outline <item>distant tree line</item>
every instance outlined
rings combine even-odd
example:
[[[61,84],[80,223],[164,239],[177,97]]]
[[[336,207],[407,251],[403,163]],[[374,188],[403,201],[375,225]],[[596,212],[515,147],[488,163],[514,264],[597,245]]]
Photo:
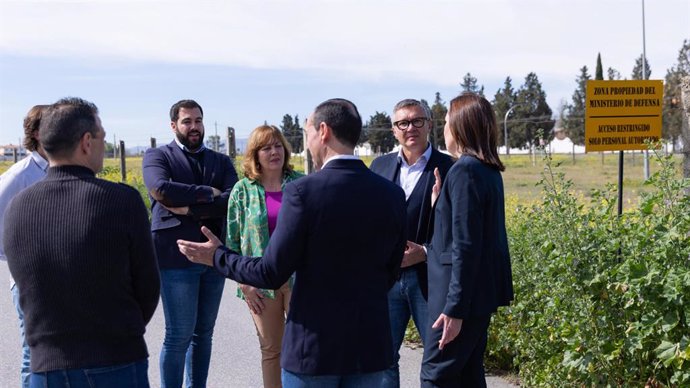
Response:
[[[677,64],[668,69],[664,81],[664,91],[662,111],[662,138],[674,145],[680,136],[683,127],[689,124],[683,120],[682,110],[680,106],[680,81],[683,76],[690,75],[690,40],[686,39],[679,51]],[[569,103],[564,103],[559,110],[562,125],[570,138],[575,144],[584,144],[584,128],[586,89],[586,82],[592,78],[586,65],[581,68],[576,80],[576,88]],[[630,79],[635,80],[650,79],[652,70],[645,57],[643,67],[643,55],[641,54],[635,61]],[[596,80],[604,80],[600,53],[597,58],[597,63],[594,78]],[[608,67],[607,74],[607,80],[621,80],[621,74],[618,70]]]
[[[575,80],[576,86],[570,102],[563,102],[555,115],[546,101],[546,94],[536,73],[532,72],[526,75],[523,83],[516,89],[510,76],[506,77],[503,86],[497,90],[491,101],[494,107],[499,126],[498,143],[504,146],[504,122],[507,118],[508,141],[510,148],[531,148],[543,141],[551,141],[556,118],[574,144],[584,145],[584,127],[586,92],[586,82],[593,78],[585,64],[580,68]],[[677,65],[667,70],[664,86],[662,138],[675,143],[685,125],[680,104],[680,80],[683,76],[690,75],[690,40],[685,39],[679,52]],[[374,152],[383,153],[389,152],[397,145],[393,135],[391,118],[386,111],[377,111],[365,121],[359,144],[369,143]],[[433,125],[429,139],[436,148],[445,149],[443,134],[447,107],[439,92],[436,92],[431,107]],[[303,131],[297,115],[285,114],[280,128],[290,143],[295,153],[303,152]],[[459,92],[470,92],[485,96],[484,88],[472,74],[468,72],[461,79]],[[649,79],[653,71],[645,57],[645,73],[643,78],[643,57],[641,54],[635,61],[630,79]],[[597,54],[594,79],[604,80],[604,73],[601,55]],[[621,80],[621,72],[609,66],[606,72],[607,80]],[[422,102],[430,106],[425,99],[421,98]]]

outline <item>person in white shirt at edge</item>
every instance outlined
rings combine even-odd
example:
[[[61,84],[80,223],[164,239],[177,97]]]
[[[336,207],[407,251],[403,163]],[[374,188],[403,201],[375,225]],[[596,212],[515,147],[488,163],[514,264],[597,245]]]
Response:
[[[24,120],[24,147],[31,152],[28,156],[16,163],[0,176],[0,260],[7,261],[2,243],[2,235],[4,227],[4,214],[14,196],[27,187],[44,178],[48,165],[45,153],[39,143],[39,128],[41,116],[47,105],[36,105],[30,109]],[[18,314],[20,334],[22,345],[22,359],[20,372],[22,388],[29,388],[30,364],[30,356],[29,347],[26,342],[24,331],[24,315],[19,303],[19,292],[10,274],[10,287],[12,294],[12,298]]]

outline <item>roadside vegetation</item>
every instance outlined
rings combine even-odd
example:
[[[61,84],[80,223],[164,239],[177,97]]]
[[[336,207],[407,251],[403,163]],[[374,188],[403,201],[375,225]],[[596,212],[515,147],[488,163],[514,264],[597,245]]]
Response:
[[[574,162],[571,155],[540,155],[532,159],[527,155],[501,156],[508,167],[504,175],[508,234],[510,243],[516,299],[510,307],[501,309],[492,321],[487,352],[487,367],[517,373],[523,386],[690,387],[690,298],[690,199],[684,191],[690,184],[680,173],[680,156],[651,155],[651,179],[643,180],[641,154],[626,154],[624,181],[624,213],[617,216],[618,153],[576,155]],[[127,182],[139,190],[149,205],[141,173],[141,158],[127,158]],[[119,160],[107,159],[100,177],[120,182]],[[418,335],[411,322],[406,336],[409,346],[420,346]],[[295,169],[302,170],[303,160],[293,158]],[[12,164],[0,162],[0,173]],[[368,165],[373,158],[365,157]]]
[[[506,204],[516,300],[496,315],[491,326],[487,361],[496,368],[517,371],[524,386],[686,387],[690,384],[690,198],[684,193],[690,182],[681,178],[673,158],[655,154],[653,161],[656,168],[650,179],[638,186],[633,178],[630,185],[639,195],[629,197],[623,216],[617,216],[617,191],[614,185],[601,184],[598,188],[583,194],[565,167],[547,156],[539,185],[539,198],[532,201],[522,201],[513,196]]]

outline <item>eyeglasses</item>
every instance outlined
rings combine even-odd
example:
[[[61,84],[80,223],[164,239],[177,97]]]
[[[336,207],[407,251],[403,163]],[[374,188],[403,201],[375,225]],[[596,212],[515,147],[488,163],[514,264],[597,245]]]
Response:
[[[415,118],[411,120],[400,120],[393,123],[394,127],[398,128],[400,130],[406,130],[410,127],[410,123],[414,128],[419,128],[423,127],[428,119],[426,118],[418,117],[420,118]]]

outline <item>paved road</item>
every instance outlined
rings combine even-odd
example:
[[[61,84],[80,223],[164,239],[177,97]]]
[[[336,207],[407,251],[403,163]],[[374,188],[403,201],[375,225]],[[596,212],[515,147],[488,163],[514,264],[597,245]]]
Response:
[[[208,388],[261,388],[260,353],[254,327],[245,304],[234,296],[236,283],[228,280],[216,326],[208,384]],[[16,326],[16,315],[8,287],[9,274],[6,263],[0,263],[0,388],[9,388],[18,387],[19,376],[18,369],[20,354],[18,330]],[[160,378],[158,366],[158,357],[163,339],[164,329],[164,321],[161,304],[147,328],[146,340],[149,346],[149,375],[152,388],[160,387]],[[401,388],[419,387],[419,370],[421,362],[421,349],[403,348],[401,358]],[[501,379],[491,376],[486,379],[490,387],[499,388],[514,387]]]

